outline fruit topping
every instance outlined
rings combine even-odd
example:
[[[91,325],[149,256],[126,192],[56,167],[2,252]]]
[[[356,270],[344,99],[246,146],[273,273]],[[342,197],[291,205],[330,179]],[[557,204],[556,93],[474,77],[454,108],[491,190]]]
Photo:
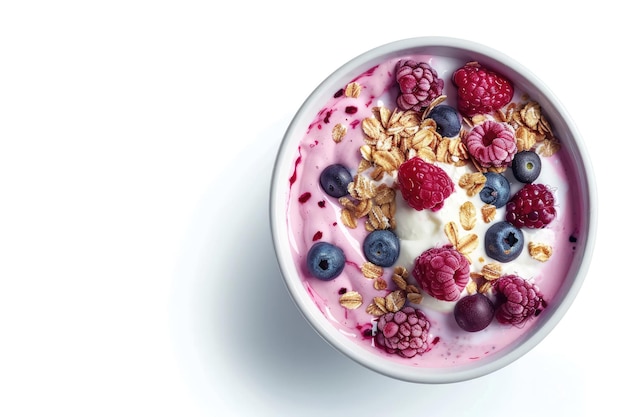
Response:
[[[340,148],[311,146],[317,157],[307,160],[302,188],[295,185],[296,169],[303,156],[299,153],[290,182],[303,212],[322,211],[319,218],[302,218],[304,245],[311,245],[302,266],[310,280],[321,282],[312,286],[326,305],[328,317],[341,317],[339,328],[361,335],[368,347],[409,359],[435,348],[441,340],[444,349],[430,354],[464,362],[483,356],[506,329],[521,325],[547,307],[536,282],[517,275],[539,276],[552,266],[542,266],[561,246],[553,247],[552,233],[536,233],[525,228],[543,228],[556,217],[554,189],[536,181],[541,176],[554,177],[552,164],[546,158],[559,150],[559,143],[538,104],[520,93],[521,102],[512,103],[514,86],[508,79],[474,62],[457,65],[451,77],[459,95],[448,101],[443,94],[444,81],[426,61],[398,58],[379,66],[342,88],[318,115],[324,121],[307,138],[318,144],[325,137],[341,144]],[[324,193],[310,189],[309,173],[319,172],[318,182]],[[361,261],[346,259],[347,249],[361,249]],[[390,93],[396,107],[385,107]],[[321,221],[319,228],[306,224],[310,220]],[[349,132],[360,125],[361,131],[349,137]],[[404,256],[411,256],[412,265],[406,265]],[[444,75],[450,77],[449,68],[445,67]],[[318,165],[324,159],[329,166]],[[483,331],[473,337],[468,334]]]
[[[340,164],[333,164],[326,167],[322,172],[320,176],[320,185],[327,194],[333,197],[341,197],[348,194],[348,184],[353,181],[352,176],[347,168]]]
[[[495,223],[489,227],[485,233],[484,239],[486,255],[500,262],[510,262],[517,258],[521,253],[524,247],[524,237],[522,231],[510,223],[505,221]]]
[[[400,109],[406,110],[412,109],[418,111],[427,106],[437,97],[441,95],[444,83],[438,76],[436,71],[427,63],[423,62],[419,63],[412,60],[400,60],[396,65],[396,80],[400,89],[400,93],[397,98],[397,104]]]
[[[377,331],[375,337],[375,341],[377,345],[388,353],[397,354],[403,357],[410,358],[427,352],[430,348],[428,341],[430,323],[427,318],[420,310],[407,306],[396,312],[389,312],[381,316],[377,323]]]
[[[452,79],[453,83],[457,86],[458,101],[459,111],[464,115],[470,117],[479,114],[489,113],[503,107],[511,101],[513,97],[514,89],[512,83],[501,75],[486,69],[476,62],[470,62],[454,72]]]
[[[469,280],[469,276],[470,266],[467,258],[451,246],[445,246],[443,247],[436,247],[426,250],[416,259],[413,274],[419,286],[428,294],[440,300],[447,301],[453,301],[457,300],[467,284]]]
[[[322,280],[327,281],[334,279],[343,271],[346,261],[345,255],[342,249],[328,242],[317,242],[311,246],[307,255],[306,264],[309,271],[313,276]]]
[[[387,267],[392,266],[396,261],[399,255],[400,249],[400,241],[394,232],[388,229],[383,229],[379,230],[375,230],[368,234],[364,240],[363,245],[364,254],[367,260],[378,266]]]
[[[525,150],[517,153],[514,157],[511,166],[514,177],[519,181],[523,183],[531,183],[537,179],[541,171],[541,160],[538,154],[531,150]]]
[[[461,329],[470,332],[476,332],[484,329],[490,324],[494,317],[495,311],[494,305],[488,297],[480,293],[476,293],[462,298],[456,303],[454,310],[454,318]]]
[[[441,136],[451,138],[456,136],[460,133],[462,120],[461,116],[454,107],[447,105],[437,105],[428,113],[427,118],[433,119],[437,125],[436,130]]]
[[[509,166],[517,151],[517,146],[514,132],[510,126],[504,123],[488,120],[473,127],[465,139],[465,143],[471,156],[475,159],[478,164],[484,168]]]
[[[481,201],[486,204],[490,204],[498,208],[503,207],[508,201],[510,197],[510,184],[504,175],[497,173],[487,172],[485,173],[486,181],[479,193]]]
[[[524,185],[510,200],[506,206],[506,220],[519,228],[525,227],[529,228],[538,229],[542,228],[549,224],[556,216],[556,210],[554,206],[555,201],[552,192],[546,185],[542,184],[533,183]]]
[[[507,275],[498,279],[495,283],[494,287],[497,299],[495,317],[499,323],[508,324],[520,325],[532,317],[540,313],[541,309],[545,307],[545,302],[541,293],[538,287],[526,280],[516,275]]]
[[[435,165],[425,161],[418,157],[414,157],[401,164],[397,172],[397,181],[403,198],[407,201],[408,205],[417,210],[429,209],[435,212],[443,207],[444,200],[450,196],[454,189],[454,184],[450,178],[443,169]]]

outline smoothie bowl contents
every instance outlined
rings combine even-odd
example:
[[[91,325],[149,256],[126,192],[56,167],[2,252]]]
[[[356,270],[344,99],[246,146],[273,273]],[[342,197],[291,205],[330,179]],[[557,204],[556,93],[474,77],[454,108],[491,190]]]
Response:
[[[536,345],[556,324],[574,300],[588,267],[595,230],[594,184],[583,145],[567,115],[545,87],[517,63],[495,51],[465,41],[443,38],[416,38],[381,46],[352,60],[321,84],[304,104],[289,127],[277,158],[272,185],[271,208],[272,231],[279,261],[289,291],[308,321],[333,346],[366,366],[393,377],[418,382],[449,382],[478,377],[508,364]]]

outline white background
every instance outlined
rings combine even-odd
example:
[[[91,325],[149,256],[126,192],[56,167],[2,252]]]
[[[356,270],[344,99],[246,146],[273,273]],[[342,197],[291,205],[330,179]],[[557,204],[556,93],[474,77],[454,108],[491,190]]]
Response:
[[[611,381],[621,381],[626,370],[623,350],[624,214],[614,194],[623,189],[624,116],[623,22],[615,1],[597,0],[584,7],[545,1],[504,2],[336,1],[295,2],[259,1],[60,1],[0,1],[0,416],[287,416],[420,415],[443,416],[610,415],[623,407],[623,389]],[[288,122],[311,91],[342,63],[378,45],[402,38],[432,35],[454,36],[482,43],[516,58],[552,88],[579,126],[593,160],[601,205],[596,252],[586,281],[569,313],[546,339],[528,354],[503,370],[465,383],[429,386],[391,380],[361,367],[330,348],[311,330],[288,297],[274,256],[268,222],[268,194],[273,160]]]

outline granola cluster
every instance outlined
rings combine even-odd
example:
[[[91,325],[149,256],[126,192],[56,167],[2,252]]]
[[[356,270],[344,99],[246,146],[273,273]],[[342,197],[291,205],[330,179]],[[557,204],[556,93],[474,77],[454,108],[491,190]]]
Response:
[[[414,110],[389,109],[383,106],[373,107],[371,116],[361,120],[363,144],[360,148],[361,159],[354,180],[348,187],[348,195],[340,198],[342,223],[348,228],[357,229],[361,218],[366,230],[395,229],[396,191],[393,180],[400,165],[411,158],[419,157],[426,161],[450,164],[457,167],[472,164],[476,172],[463,174],[457,184],[470,197],[477,195],[486,183],[485,171],[502,172],[506,167],[484,169],[469,153],[463,139],[473,127],[489,120],[507,124],[514,130],[517,150],[533,150],[544,156],[551,156],[559,150],[561,144],[555,136],[538,103],[523,98],[521,103],[511,103],[492,114],[482,114],[463,118],[463,125],[458,136],[453,138],[444,137],[438,133],[436,121],[428,117],[431,110],[446,100],[446,96],[440,95],[422,112]],[[420,304],[423,298],[420,289],[407,281],[408,271],[403,267],[396,267],[391,276],[385,279],[383,267],[367,262],[360,267],[364,277],[373,281],[374,288],[387,294],[375,297],[366,307],[366,312],[376,317],[399,311],[408,303]],[[471,262],[470,254],[479,246],[479,236],[471,232],[479,220],[488,223],[495,219],[496,207],[488,203],[477,209],[469,199],[459,207],[459,221],[446,223],[443,227],[450,244]],[[480,272],[472,272],[466,289],[469,294],[490,292],[493,282],[502,275],[502,266],[497,263],[488,263],[483,266]],[[553,253],[549,245],[537,242],[530,242],[527,247],[532,257],[541,262],[547,261]],[[361,308],[364,300],[357,291],[348,291],[340,296],[340,304],[347,309]],[[332,140],[340,143],[347,134],[347,127],[338,123],[332,130]],[[356,81],[345,86],[344,93],[347,97],[359,97],[362,88]]]
[[[402,111],[398,109],[390,110],[383,106],[376,107],[372,109],[373,116],[364,119],[361,124],[364,136],[364,145],[360,148],[362,160],[359,166],[359,173],[371,168],[370,177],[379,181],[384,173],[393,174],[403,162],[416,156],[430,162],[441,162],[461,166],[465,165],[469,157],[467,150],[460,137],[452,139],[442,137],[437,131],[436,122],[428,117],[429,109],[446,100],[446,96],[440,96],[421,114],[414,110]]]
[[[407,301],[414,304],[420,304],[423,297],[419,289],[414,285],[408,283],[407,280],[409,274],[407,269],[403,267],[396,267],[393,272],[391,279],[398,288],[384,296],[374,297],[371,303],[367,306],[366,311],[372,315],[378,317],[388,313],[394,313],[401,310],[405,305]]]

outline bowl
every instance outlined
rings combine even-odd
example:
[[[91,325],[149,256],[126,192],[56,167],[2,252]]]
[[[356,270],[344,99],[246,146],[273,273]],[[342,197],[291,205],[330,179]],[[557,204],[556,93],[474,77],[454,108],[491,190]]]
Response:
[[[546,85],[522,65],[501,52],[467,40],[442,37],[417,37],[380,45],[348,61],[320,83],[300,107],[286,131],[278,151],[271,180],[270,219],[275,252],[288,292],[307,322],[328,343],[349,358],[374,371],[396,379],[419,383],[450,383],[477,378],[503,368],[530,351],[550,333],[571,306],[585,278],[593,251],[597,217],[596,185],[585,144],[565,108]],[[518,259],[500,261],[487,254],[488,228],[495,223],[516,223],[509,217],[510,205],[496,207],[480,197],[488,171],[506,177],[511,201],[528,184],[512,174],[512,158],[523,150],[540,155],[542,173],[530,183],[545,185],[556,202],[554,219],[542,217],[545,224],[513,224],[517,232],[506,242],[523,246]],[[421,198],[425,207],[415,208],[403,194],[408,174],[398,172],[399,165],[414,158],[447,174],[454,191],[446,197],[444,179],[435,191],[444,193],[443,208],[434,203],[441,197]],[[505,127],[508,143],[512,136],[515,150],[485,162],[479,151],[470,152],[472,132],[482,125],[482,148],[496,145],[487,139],[488,123]],[[486,325],[468,329],[461,326],[474,316],[457,313],[459,300],[471,296],[489,299]],[[444,135],[437,129],[448,123],[432,110],[444,104],[456,109],[462,130]],[[474,90],[462,96],[471,85],[452,78],[462,66],[467,74],[481,71],[480,82],[492,83],[489,92]],[[441,290],[434,281],[439,270],[432,266],[436,256],[449,257],[451,252],[462,255],[442,279]],[[380,238],[366,253],[364,238],[381,229],[391,230],[398,240]],[[336,164],[350,172],[348,179],[335,171],[325,185],[318,180],[325,167]],[[487,108],[472,108],[472,99],[486,93]],[[306,261],[316,243],[328,245],[313,261]],[[330,274],[320,278],[311,266],[331,268]],[[432,271],[414,272],[420,258]],[[329,187],[341,190],[337,197],[329,194]],[[429,252],[429,248],[440,248],[445,254]],[[521,294],[531,301],[514,300]],[[414,90],[421,83],[427,86],[421,91]],[[375,255],[387,256],[382,262]]]

